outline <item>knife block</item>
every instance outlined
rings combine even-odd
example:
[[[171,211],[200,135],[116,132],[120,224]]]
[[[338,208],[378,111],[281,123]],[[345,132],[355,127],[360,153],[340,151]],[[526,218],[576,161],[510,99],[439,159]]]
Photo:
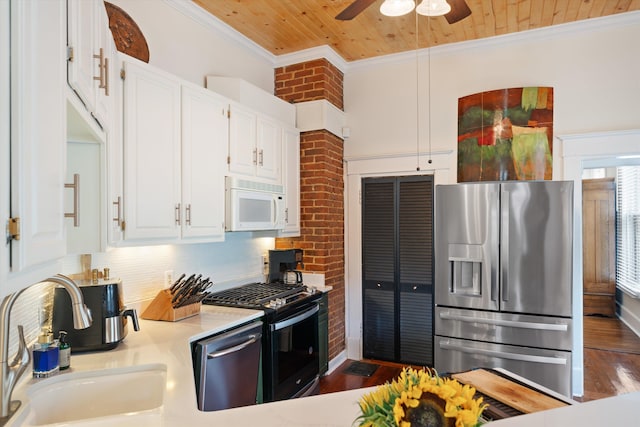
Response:
[[[195,303],[176,308],[173,307],[171,302],[172,296],[169,290],[165,288],[165,290],[160,291],[141,315],[142,318],[148,320],[158,320],[175,322],[183,319],[197,315],[200,313],[201,306],[200,302]]]

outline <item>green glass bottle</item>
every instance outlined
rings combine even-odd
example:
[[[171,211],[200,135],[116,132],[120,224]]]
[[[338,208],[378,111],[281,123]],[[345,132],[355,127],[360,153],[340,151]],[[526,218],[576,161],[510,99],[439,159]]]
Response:
[[[59,333],[59,370],[67,370],[70,366],[70,354],[71,350],[68,342],[66,342],[66,338],[67,332],[61,330]]]

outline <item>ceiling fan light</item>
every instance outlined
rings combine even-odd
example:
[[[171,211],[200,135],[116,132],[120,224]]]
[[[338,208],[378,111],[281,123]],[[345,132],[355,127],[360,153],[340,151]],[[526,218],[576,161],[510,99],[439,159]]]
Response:
[[[446,0],[423,0],[416,8],[416,13],[427,16],[441,16],[446,14],[451,11],[451,7]]]
[[[414,0],[385,0],[380,7],[380,11],[383,15],[390,16],[399,16],[404,15],[410,12],[414,9],[415,5]]]

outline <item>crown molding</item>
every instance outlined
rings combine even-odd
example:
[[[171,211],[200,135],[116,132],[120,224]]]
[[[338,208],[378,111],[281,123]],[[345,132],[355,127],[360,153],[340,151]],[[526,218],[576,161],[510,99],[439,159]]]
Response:
[[[323,45],[321,46],[315,47],[299,51],[289,54],[280,55],[276,57],[275,64],[278,67],[300,63],[318,59],[326,59],[343,73],[349,70],[349,63],[346,61],[328,45]]]
[[[538,41],[553,38],[559,35],[586,33],[613,27],[618,28],[629,26],[636,26],[640,24],[640,11],[635,11],[584,20],[524,31],[474,40],[448,44],[393,54],[372,58],[354,61],[348,63],[349,70],[371,67],[383,64],[415,60],[416,56],[427,56],[429,49],[432,56],[444,55],[479,49],[480,48],[493,47],[530,40]]]
[[[162,0],[167,4],[189,18],[209,29],[214,31],[228,40],[236,43],[249,50],[256,55],[274,65],[277,57],[272,54],[231,27],[199,6],[191,0]]]
[[[635,26],[640,24],[640,11],[627,12],[603,17],[595,18],[530,30],[475,40],[455,43],[386,55],[378,57],[348,62],[337,53],[328,44],[303,50],[289,54],[285,54],[276,56],[243,35],[190,0],[163,0],[169,5],[183,14],[204,26],[213,30],[227,39],[240,45],[269,62],[274,68],[319,59],[326,59],[344,73],[349,71],[391,63],[413,60],[418,56],[425,56],[429,54],[434,56],[451,54],[480,48],[493,47],[522,41],[552,38],[562,34],[577,34],[612,27]]]

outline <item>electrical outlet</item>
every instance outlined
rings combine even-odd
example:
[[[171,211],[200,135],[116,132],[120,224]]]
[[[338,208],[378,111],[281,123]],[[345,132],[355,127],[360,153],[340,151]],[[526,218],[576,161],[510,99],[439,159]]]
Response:
[[[262,267],[263,273],[264,275],[268,275],[269,273],[269,265],[268,256],[265,254],[263,254],[262,257]]]
[[[170,287],[173,283],[173,274],[174,274],[173,270],[166,270],[164,273],[164,288],[166,289]]]

